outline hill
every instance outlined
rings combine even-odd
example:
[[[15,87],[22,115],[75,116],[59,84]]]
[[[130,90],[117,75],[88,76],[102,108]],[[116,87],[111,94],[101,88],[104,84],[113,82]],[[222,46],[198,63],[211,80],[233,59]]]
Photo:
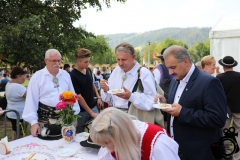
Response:
[[[209,39],[209,32],[212,28],[199,28],[196,27],[192,28],[167,28],[140,33],[131,33],[125,34],[127,33],[103,35],[109,39],[109,44],[112,49],[113,49],[119,44],[123,42],[127,42],[133,45],[134,47],[143,46],[147,44],[147,42],[159,42],[164,41],[165,38],[171,38],[177,40],[183,41],[184,42],[190,47],[197,42],[204,42]]]

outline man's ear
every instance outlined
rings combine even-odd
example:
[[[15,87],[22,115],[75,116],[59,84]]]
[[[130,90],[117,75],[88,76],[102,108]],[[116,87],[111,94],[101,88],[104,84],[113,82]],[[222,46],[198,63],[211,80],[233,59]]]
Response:
[[[136,55],[134,53],[133,58],[135,61],[136,59]]]

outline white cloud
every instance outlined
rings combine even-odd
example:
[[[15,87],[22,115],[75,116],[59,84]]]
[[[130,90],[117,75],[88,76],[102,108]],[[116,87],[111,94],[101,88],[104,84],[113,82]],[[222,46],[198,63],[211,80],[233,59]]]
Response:
[[[82,17],[79,21],[75,23],[75,27],[79,24],[86,26],[87,31],[92,32],[96,34],[108,34],[121,33],[142,32],[164,28],[169,27],[213,27],[223,15],[239,12],[240,0],[228,0],[230,1],[222,0],[170,0],[166,1],[162,0],[129,0],[124,4],[114,1],[111,2],[111,8],[103,7],[102,11],[96,12],[96,9],[91,8],[86,10],[82,11]]]

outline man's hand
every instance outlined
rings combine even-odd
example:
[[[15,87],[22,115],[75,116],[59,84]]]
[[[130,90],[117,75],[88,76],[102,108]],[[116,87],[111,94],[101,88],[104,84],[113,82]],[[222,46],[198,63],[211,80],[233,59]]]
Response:
[[[103,99],[99,98],[97,100],[97,107],[100,108],[102,107],[103,103],[102,104],[102,100]]]
[[[100,88],[104,90],[104,92],[107,92],[109,89],[108,84],[107,86],[108,82],[106,80],[102,79],[100,81]]]
[[[93,112],[91,114],[90,112],[90,116],[94,118],[98,115],[97,113]]]
[[[180,104],[174,103],[172,104],[172,108],[164,109],[162,109],[163,111],[168,113],[175,117],[178,117],[181,111],[182,107]]]
[[[115,94],[117,96],[123,99],[129,99],[131,95],[131,92],[128,90],[123,86],[124,93],[123,91],[123,93],[119,93]]]
[[[0,106],[0,117],[4,112]]]
[[[154,102],[157,103],[158,102],[158,98],[161,103],[166,103],[166,98],[164,96],[157,94],[154,98]]]
[[[32,125],[31,128],[31,135],[35,137],[39,134],[40,134],[40,128],[37,122],[36,124]]]

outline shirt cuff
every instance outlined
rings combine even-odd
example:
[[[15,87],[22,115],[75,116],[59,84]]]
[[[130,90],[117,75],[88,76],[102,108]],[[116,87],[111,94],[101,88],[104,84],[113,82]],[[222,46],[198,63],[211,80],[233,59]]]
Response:
[[[39,122],[37,120],[33,120],[32,122],[31,120],[31,126],[32,126],[37,123]]]

